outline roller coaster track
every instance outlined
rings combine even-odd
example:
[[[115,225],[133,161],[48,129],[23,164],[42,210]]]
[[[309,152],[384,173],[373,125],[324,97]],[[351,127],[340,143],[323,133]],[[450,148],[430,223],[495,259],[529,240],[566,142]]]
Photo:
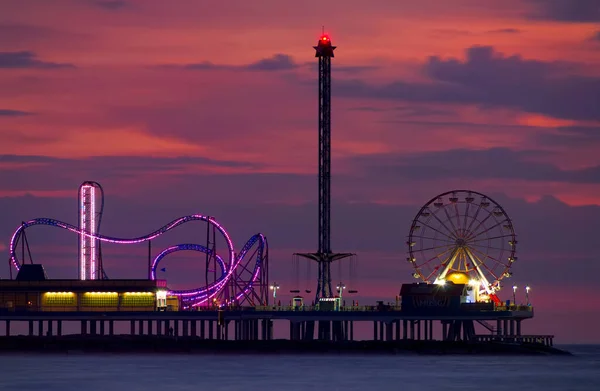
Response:
[[[16,251],[17,243],[27,228],[38,225],[46,225],[60,228],[103,242],[122,244],[134,244],[149,241],[183,224],[194,221],[203,221],[215,227],[225,239],[228,254],[226,262],[219,254],[212,254],[213,250],[198,244],[181,244],[169,247],[156,256],[151,265],[151,278],[156,280],[156,270],[161,260],[168,255],[178,251],[197,251],[214,256],[221,270],[221,275],[214,281],[206,286],[190,290],[170,290],[169,294],[181,297],[185,307],[194,307],[205,303],[220,293],[230,282],[239,289],[234,294],[236,301],[248,294],[259,277],[262,268],[266,266],[265,263],[268,246],[265,236],[261,234],[257,234],[251,237],[236,257],[231,238],[222,226],[212,217],[196,214],[178,218],[149,234],[135,238],[118,238],[84,231],[73,225],[58,220],[47,218],[38,218],[27,221],[17,228],[10,241],[10,261],[18,271],[21,266]],[[242,282],[236,275],[236,269],[243,267],[244,258],[255,245],[257,245],[256,260],[250,279]]]

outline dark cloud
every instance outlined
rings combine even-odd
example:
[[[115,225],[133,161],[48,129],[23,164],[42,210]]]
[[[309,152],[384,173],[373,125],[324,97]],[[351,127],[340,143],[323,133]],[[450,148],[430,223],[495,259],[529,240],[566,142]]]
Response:
[[[261,167],[257,164],[233,161],[217,160],[199,157],[179,157],[169,158],[125,156],[106,156],[81,159],[58,158],[39,156],[0,155],[0,163],[11,163],[13,168],[0,170],[0,190],[62,190],[71,186],[73,182],[72,178],[78,178],[82,181],[92,177],[100,181],[125,182],[144,176],[156,175],[156,179],[164,177],[174,178],[185,180],[185,176],[189,174],[191,166],[197,173],[202,173],[204,169],[218,167],[223,168],[256,169]],[[33,182],[30,178],[37,178]]]
[[[568,147],[572,148],[587,147],[600,144],[600,128],[596,127],[577,127],[561,127],[553,129],[550,131],[539,134],[536,138],[539,143],[552,146]]]
[[[491,30],[486,33],[495,34],[518,34],[522,32],[521,30],[514,28],[503,28],[505,29],[501,29]]]
[[[298,66],[293,60],[290,56],[283,54],[276,54],[272,57],[267,59],[263,59],[244,67],[249,70],[266,71],[270,71],[289,70],[297,68]]]
[[[56,142],[57,137],[50,134],[41,135],[37,134],[31,134],[25,133],[19,130],[4,129],[0,130],[0,131],[3,142],[9,142],[14,144],[33,145],[39,145],[43,144]]]
[[[28,51],[20,51],[16,52],[0,52],[0,68],[35,68],[44,69],[67,68],[75,67],[71,64],[48,62],[37,59],[37,55],[35,53]]]
[[[403,154],[360,156],[352,159],[358,168],[366,169],[367,174],[378,175],[384,175],[390,178],[403,178],[411,180],[438,180],[446,178],[469,179],[516,179],[532,181],[545,181],[575,183],[600,183],[600,166],[570,171],[561,169],[551,164],[535,162],[535,158],[546,157],[545,153],[533,151],[514,151],[504,148],[495,148],[486,150],[476,150],[460,149],[437,152],[428,152],[409,155]]]
[[[141,168],[145,167],[149,170],[155,169],[159,167],[164,167],[195,164],[201,164],[225,167],[246,167],[259,168],[259,166],[243,162],[233,161],[223,161],[200,157],[171,157],[167,158],[157,157],[129,156],[99,156],[82,159],[59,158],[35,155],[0,155],[0,162],[17,163],[43,163],[66,164],[76,164],[105,165],[118,166],[117,169],[130,168]]]
[[[238,65],[217,64],[207,61],[199,63],[195,63],[179,65],[173,64],[161,65],[158,67],[166,69],[173,68],[178,69],[201,70],[230,70],[253,71],[279,71],[292,70],[298,68],[299,66],[290,55],[278,53],[272,56],[272,57],[259,60],[249,64],[237,66]]]
[[[426,117],[439,116],[450,116],[456,114],[450,110],[439,109],[435,108],[414,106],[415,107],[386,107],[364,106],[359,107],[355,107],[347,109],[350,111],[382,112],[392,112],[397,113],[400,118]]]
[[[345,65],[333,64],[332,67],[332,73],[339,73],[351,75],[352,74],[356,74],[364,72],[374,71],[382,68],[376,65]],[[310,70],[316,74],[318,73],[318,62],[314,61],[305,62],[300,65],[305,69]]]
[[[522,32],[521,30],[514,28],[504,28],[498,29],[490,30],[480,33],[467,30],[451,29],[439,29],[433,30],[433,36],[440,37],[445,37],[452,36],[456,37],[461,36],[481,36],[487,34],[517,34]]]
[[[218,64],[208,61],[197,63],[185,64],[181,65],[173,64],[160,65],[159,68],[168,69],[210,70],[253,71],[285,71],[298,69],[303,67],[314,68],[318,66],[315,62],[299,63],[295,62],[293,58],[287,54],[277,53],[271,57],[259,60],[255,62],[243,65],[238,65]],[[341,72],[351,74],[380,69],[374,65],[358,65],[354,66],[348,65],[336,65],[334,68],[336,72]]]
[[[93,0],[93,4],[104,9],[113,11],[121,9],[127,6],[129,4],[124,0]]]
[[[68,159],[64,159],[45,156],[40,156],[34,155],[30,156],[28,155],[0,155],[0,163],[21,163],[25,164],[30,163],[49,163],[66,161],[66,162],[70,161]]]
[[[537,19],[542,19],[569,22],[596,22],[600,21],[600,2],[597,0],[526,0],[535,7],[535,11],[529,14],[530,17]]]
[[[0,46],[5,50],[20,50],[25,47],[40,47],[58,49],[88,50],[90,46],[96,45],[98,41],[98,37],[94,36],[91,32],[77,32],[60,29],[63,28],[68,28],[68,26],[63,26],[56,28],[28,24],[10,23],[0,23]]]
[[[436,56],[430,57],[423,67],[423,71],[435,81],[435,83],[414,83],[399,81],[380,86],[373,86],[361,80],[338,80],[333,93],[343,96],[419,102],[465,103],[487,106],[506,107],[562,118],[588,120],[600,120],[600,112],[597,108],[600,101],[600,78],[596,77],[575,75],[569,64],[524,59],[517,55],[507,57],[494,51],[492,47],[475,46],[468,49],[466,62],[456,59],[445,60]]]
[[[490,124],[473,122],[459,121],[443,121],[421,120],[400,119],[382,120],[377,121],[378,123],[395,124],[400,124],[422,126],[430,128],[440,128],[444,127],[448,128],[452,127],[456,128],[458,127],[468,129],[481,130],[485,130],[485,128],[490,128]],[[494,124],[493,128],[497,130],[500,129],[510,131],[523,131],[534,127],[518,125]]]
[[[14,43],[30,42],[34,40],[38,40],[48,37],[49,35],[56,36],[60,38],[65,36],[65,33],[61,33],[54,29],[46,27],[22,24],[0,24],[0,42],[7,44]]]
[[[474,35],[474,33],[470,31],[466,30],[454,29],[437,29],[433,30],[433,35],[438,36],[448,37],[449,36],[470,36]]]
[[[379,67],[377,66],[371,65],[353,66],[335,65],[333,68],[332,72],[354,73],[358,73],[367,71],[371,71],[379,69]],[[314,62],[313,64],[312,62],[311,66],[315,66]]]
[[[2,109],[0,109],[0,116],[25,116],[30,115],[33,113],[18,110]]]

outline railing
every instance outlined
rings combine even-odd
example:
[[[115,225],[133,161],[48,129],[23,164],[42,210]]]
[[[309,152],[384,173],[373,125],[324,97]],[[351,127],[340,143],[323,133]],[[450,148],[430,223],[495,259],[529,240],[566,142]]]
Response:
[[[512,343],[516,343],[520,344],[523,343],[542,344],[546,346],[553,346],[553,335],[495,335],[491,334],[489,335],[477,335],[473,336],[474,340],[478,342],[495,342]]]
[[[141,312],[156,311],[155,306],[154,305],[146,306],[75,306],[77,305],[63,306],[59,305],[45,306],[32,305],[30,306],[16,306],[8,308],[0,308],[0,312],[10,313],[15,312],[94,312]]]
[[[68,291],[68,288],[77,288],[74,290],[78,290],[92,288],[98,289],[112,287],[144,287],[148,288],[159,287],[166,287],[166,280],[121,280],[117,279],[105,280],[62,280],[59,279],[55,280],[28,281],[14,280],[2,280],[2,286],[4,291],[7,291],[7,288],[32,288],[32,291],[38,290],[33,288],[40,288],[47,291],[50,288],[60,288],[61,291]]]
[[[224,311],[231,312],[242,311],[246,312],[253,311],[281,311],[308,312],[312,311],[329,312],[376,312],[401,311],[401,306],[390,305],[380,306],[375,305],[365,306],[342,306],[336,309],[321,309],[317,306],[253,306],[198,306],[186,311]],[[98,311],[102,312],[123,311],[153,311],[157,310],[153,305],[149,306],[101,306],[54,305],[50,306],[49,305],[41,306],[36,304],[27,306],[16,306],[0,309],[7,312],[20,311],[42,311],[47,312],[62,311],[66,312],[77,311]],[[490,310],[501,312],[514,311],[533,312],[533,306],[513,305],[510,306],[497,306]],[[468,308],[461,307],[464,311]]]
[[[253,307],[257,311],[301,311],[299,312],[307,311],[325,311],[332,312],[330,311],[341,312],[368,312],[391,311],[400,311],[400,306],[387,306],[383,307],[377,306],[342,306],[338,309],[334,309],[328,310],[320,309],[316,306],[304,306],[300,307],[290,306],[257,306]]]
[[[524,305],[513,305],[505,306],[507,305],[503,306],[496,306],[494,310],[497,311],[520,311],[531,312],[533,311],[533,307],[529,305],[530,306]]]

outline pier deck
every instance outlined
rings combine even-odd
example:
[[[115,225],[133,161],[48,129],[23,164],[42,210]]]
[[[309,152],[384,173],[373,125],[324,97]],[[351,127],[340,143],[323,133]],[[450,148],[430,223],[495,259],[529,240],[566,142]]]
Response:
[[[273,321],[289,321],[289,340],[314,340],[316,331],[318,340],[345,341],[354,340],[354,322],[373,322],[373,340],[385,341],[404,340],[434,340],[434,322],[441,324],[441,341],[530,341],[552,346],[553,336],[521,336],[521,321],[533,317],[533,308],[529,306],[496,307],[490,310],[471,310],[468,305],[452,311],[426,310],[415,311],[404,311],[399,307],[355,306],[342,308],[338,311],[318,311],[311,307],[298,308],[282,306],[247,307],[222,309],[202,308],[196,311],[46,311],[20,311],[0,310],[0,322],[5,323],[5,335],[11,335],[11,324],[26,322],[28,326],[28,335],[62,335],[62,322],[80,322],[80,334],[85,335],[114,335],[115,323],[130,323],[130,335],[150,335],[195,336],[202,339],[233,340],[273,340]],[[474,326],[477,322],[491,334],[476,334]]]

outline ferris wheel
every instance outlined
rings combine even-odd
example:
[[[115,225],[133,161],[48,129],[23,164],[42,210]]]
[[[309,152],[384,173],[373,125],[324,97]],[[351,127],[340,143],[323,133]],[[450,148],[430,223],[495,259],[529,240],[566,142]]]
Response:
[[[480,301],[489,299],[498,300],[494,293],[500,289],[500,281],[505,277],[511,277],[510,269],[516,258],[516,237],[511,219],[500,205],[483,194],[468,190],[454,190],[436,196],[420,209],[412,223],[407,243],[409,256],[407,259],[414,268],[413,276],[428,283],[443,284],[450,281],[456,284],[467,284],[473,295],[472,301]]]

